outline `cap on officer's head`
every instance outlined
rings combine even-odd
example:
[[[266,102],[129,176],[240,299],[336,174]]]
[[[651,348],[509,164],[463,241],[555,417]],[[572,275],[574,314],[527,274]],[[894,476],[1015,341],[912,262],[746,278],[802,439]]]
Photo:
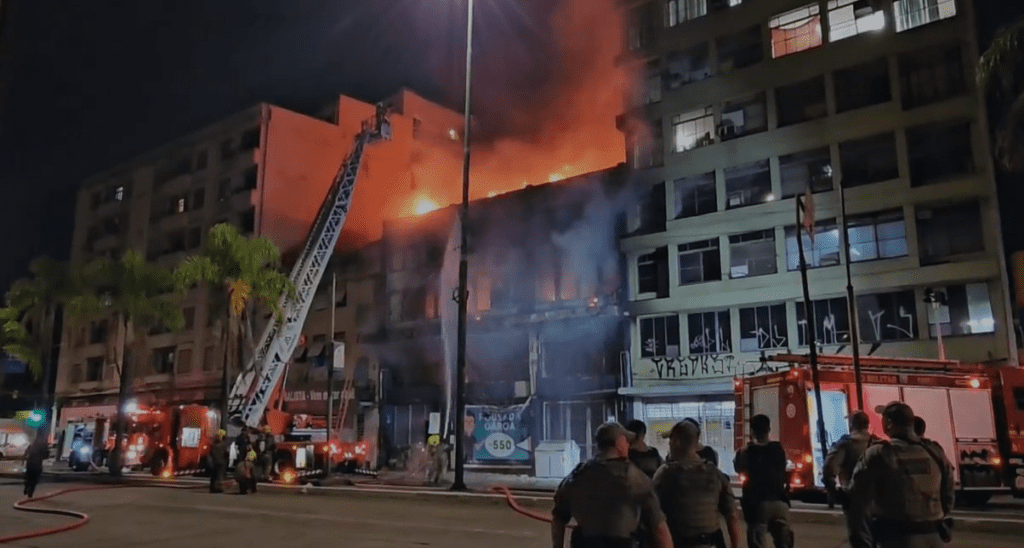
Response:
[[[636,440],[636,435],[628,430],[618,422],[607,422],[598,427],[595,434],[595,441],[599,449],[604,449],[614,447],[619,436],[625,436],[627,443],[632,443]]]
[[[887,420],[892,423],[895,427],[903,429],[912,429],[914,420],[914,413],[910,406],[904,403],[896,401],[893,401],[888,404],[883,406],[876,406],[875,411],[880,414],[883,420]]]

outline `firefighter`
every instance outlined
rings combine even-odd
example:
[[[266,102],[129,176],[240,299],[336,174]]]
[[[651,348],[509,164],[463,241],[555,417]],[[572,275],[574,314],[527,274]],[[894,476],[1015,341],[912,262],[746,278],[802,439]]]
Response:
[[[849,512],[862,521],[872,507],[877,518],[873,520],[871,531],[858,531],[850,540],[851,548],[866,548],[871,546],[872,538],[879,548],[938,548],[950,541],[951,513],[955,494],[952,468],[940,446],[932,442],[923,442],[914,432],[914,412],[905,403],[893,402],[875,409],[882,415],[884,432],[892,439],[870,446],[855,468],[850,486]]]
[[[634,436],[634,440],[631,445],[629,452],[629,460],[649,477],[653,478],[654,474],[663,463],[663,459],[656,448],[648,446],[645,442],[645,437],[647,433],[647,428],[645,423],[640,420],[632,420],[627,423],[626,427]]]
[[[38,432],[36,437],[26,451],[25,456],[24,495],[30,498],[34,497],[34,492],[39,482],[43,469],[43,463],[49,456],[49,449],[46,435],[42,432]]]
[[[428,480],[430,484],[440,484],[443,478],[444,471],[447,469],[449,460],[448,455],[449,446],[444,441],[440,441],[435,445],[431,445],[430,449],[431,463],[431,468]]]
[[[571,548],[632,548],[638,545],[637,532],[640,526],[650,533],[654,548],[672,548],[672,541],[651,480],[628,460],[629,448],[635,437],[619,423],[612,422],[601,425],[596,431],[595,440],[600,454],[595,458],[579,465],[561,482],[555,494],[551,528],[553,548],[563,548],[566,525],[575,517],[578,524],[571,537]]]
[[[274,471],[274,457],[276,450],[276,441],[271,429],[267,426],[261,448],[261,468],[263,481],[270,482]]]
[[[249,434],[245,428],[243,428],[236,437],[234,444],[236,449],[236,465],[244,461],[248,452],[251,447],[251,440]]]
[[[742,488],[741,506],[747,526],[748,547],[761,548],[765,546],[769,533],[776,548],[792,548],[794,544],[794,534],[790,526],[786,453],[780,442],[770,441],[771,423],[767,415],[759,414],[751,418],[752,442],[735,456],[734,463],[736,471],[747,476]]]
[[[667,463],[659,469],[654,477],[655,490],[666,518],[675,548],[708,548],[716,546],[721,536],[720,521],[724,518],[728,528],[732,548],[737,548],[740,541],[740,528],[735,502],[730,483],[716,466],[699,455],[699,430],[690,421],[680,421],[670,430],[670,452]]]
[[[209,466],[211,475],[210,484],[210,493],[223,493],[223,481],[226,475],[229,458],[229,448],[226,439],[227,432],[221,428],[217,433],[217,440],[211,448],[209,456]]]
[[[250,448],[245,457],[238,465],[235,472],[237,482],[239,486],[240,494],[245,495],[251,490],[253,493],[257,493],[257,473],[256,468],[257,454],[255,450]]]

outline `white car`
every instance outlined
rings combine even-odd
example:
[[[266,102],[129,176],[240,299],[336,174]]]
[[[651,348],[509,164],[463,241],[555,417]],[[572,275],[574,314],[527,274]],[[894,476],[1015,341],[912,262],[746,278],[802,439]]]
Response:
[[[18,431],[0,431],[0,459],[22,459],[30,443],[30,439],[26,433]]]

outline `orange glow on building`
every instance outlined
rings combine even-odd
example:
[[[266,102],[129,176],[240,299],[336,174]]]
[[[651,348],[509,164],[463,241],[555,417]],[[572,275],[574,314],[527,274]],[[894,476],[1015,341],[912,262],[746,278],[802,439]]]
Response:
[[[440,206],[435,202],[428,198],[421,198],[416,202],[415,211],[416,215],[421,215],[439,209]]]

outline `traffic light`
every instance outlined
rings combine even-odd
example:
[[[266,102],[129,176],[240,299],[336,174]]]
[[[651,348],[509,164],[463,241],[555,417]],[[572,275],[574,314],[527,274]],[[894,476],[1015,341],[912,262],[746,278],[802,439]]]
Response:
[[[26,419],[26,424],[33,428],[38,428],[46,423],[46,414],[45,410],[41,409],[35,409],[31,411]]]

